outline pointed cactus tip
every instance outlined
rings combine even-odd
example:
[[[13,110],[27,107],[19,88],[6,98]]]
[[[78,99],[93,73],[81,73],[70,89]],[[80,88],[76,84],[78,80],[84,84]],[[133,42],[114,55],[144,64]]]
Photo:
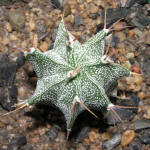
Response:
[[[111,30],[107,29],[103,28],[105,29],[103,29],[106,34]]]

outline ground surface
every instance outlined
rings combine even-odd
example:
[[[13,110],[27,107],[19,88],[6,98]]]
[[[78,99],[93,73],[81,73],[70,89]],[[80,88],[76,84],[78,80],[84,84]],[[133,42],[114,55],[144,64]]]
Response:
[[[115,26],[112,40],[109,51],[109,55],[115,62],[120,63],[132,71],[141,75],[135,75],[123,79],[119,82],[116,95],[121,98],[111,98],[113,102],[119,105],[124,105],[138,107],[138,111],[135,109],[129,110],[125,109],[117,110],[124,123],[118,123],[117,126],[113,126],[112,118],[107,115],[106,118],[99,112],[94,112],[102,119],[97,120],[87,112],[85,112],[79,116],[74,127],[68,142],[66,142],[66,126],[63,115],[57,109],[47,106],[38,106],[34,108],[28,108],[12,114],[0,117],[0,150],[16,150],[20,149],[25,150],[60,150],[64,149],[73,150],[100,150],[105,149],[110,150],[112,149],[117,150],[121,149],[126,150],[146,150],[150,149],[150,87],[150,17],[150,4],[142,1],[135,2],[131,0],[125,1],[114,1],[108,0],[104,2],[103,0],[66,0],[63,5],[62,1],[38,0],[31,1],[26,0],[22,1],[6,1],[0,4],[0,105],[0,113],[7,113],[7,110],[12,110],[15,103],[18,103],[28,98],[33,94],[36,84],[37,78],[32,68],[24,58],[22,52],[33,46],[39,48],[43,53],[52,47],[56,36],[58,25],[61,19],[63,13],[66,26],[72,33],[76,37],[82,42],[86,41],[99,30],[103,28],[103,8],[114,8],[112,9],[107,9],[107,22],[108,26],[121,18],[125,18]],[[107,38],[106,46],[110,39],[110,34]],[[125,26],[133,26],[121,30]],[[125,8],[120,9],[121,6]]]

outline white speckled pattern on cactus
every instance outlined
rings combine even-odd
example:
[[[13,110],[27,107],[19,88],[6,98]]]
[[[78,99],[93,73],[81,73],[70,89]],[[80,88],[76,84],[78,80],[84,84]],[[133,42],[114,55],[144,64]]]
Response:
[[[69,121],[75,97],[76,97],[89,108],[100,110],[102,108],[106,108],[111,103],[107,95],[115,86],[117,84],[117,80],[121,78],[130,74],[129,70],[124,68],[119,65],[108,63],[104,63],[100,60],[104,55],[104,39],[106,35],[105,29],[97,33],[97,34],[82,45],[80,44],[78,40],[74,40],[74,37],[68,30],[67,33],[63,21],[61,21],[59,27],[57,36],[54,45],[54,49],[47,52],[43,53],[38,50],[25,54],[30,63],[33,67],[37,75],[38,79],[37,86],[33,96],[26,102],[31,105],[41,102],[50,105],[52,104],[58,107],[63,113],[65,117],[67,122]],[[84,109],[77,103],[70,122],[69,123],[68,128],[71,128],[76,118]],[[82,68],[72,76],[67,76],[69,72],[73,73],[78,68]]]

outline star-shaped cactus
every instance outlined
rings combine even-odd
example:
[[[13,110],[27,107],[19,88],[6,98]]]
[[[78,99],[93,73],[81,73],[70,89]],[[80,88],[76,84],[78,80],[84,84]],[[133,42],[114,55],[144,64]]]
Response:
[[[39,103],[44,103],[50,105],[54,105],[60,109],[63,113],[65,117],[67,124],[67,130],[71,129],[74,122],[77,117],[83,110],[87,109],[91,114],[95,115],[90,109],[100,110],[104,107],[108,112],[113,105],[109,99],[107,95],[114,89],[117,84],[117,80],[121,78],[130,74],[130,71],[124,68],[119,65],[109,62],[107,58],[104,53],[105,49],[104,48],[104,40],[109,30],[108,29],[104,29],[96,34],[96,35],[83,44],[80,44],[79,42],[65,27],[63,20],[60,23],[57,36],[54,45],[53,49],[43,53],[36,49],[31,47],[31,51],[26,53],[26,57],[30,63],[33,67],[36,73],[38,78],[36,90],[31,98],[26,101],[27,105],[31,105]]]

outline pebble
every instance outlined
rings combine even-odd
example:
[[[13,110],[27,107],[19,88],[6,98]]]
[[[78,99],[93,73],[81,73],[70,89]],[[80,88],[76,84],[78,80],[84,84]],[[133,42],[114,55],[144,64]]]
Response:
[[[40,48],[40,49],[42,52],[46,52],[47,51],[49,47],[47,43],[47,41],[46,43],[45,41],[41,43]]]
[[[25,87],[19,87],[18,90],[18,96],[21,98],[25,96],[26,95],[26,91]]]
[[[131,65],[129,61],[125,61],[122,66],[123,66],[128,69],[130,70],[131,69]]]
[[[99,135],[97,131],[92,130],[92,131],[89,132],[89,142],[93,142],[92,143],[96,141],[98,139]]]
[[[22,150],[33,150],[33,147],[30,145],[24,145],[26,146],[22,146],[21,149]]]
[[[17,150],[21,148],[21,146],[25,145],[27,142],[26,136],[19,136],[21,137],[14,138],[11,140],[8,146],[8,150]]]
[[[133,59],[134,57],[134,53],[130,52],[132,53],[127,53],[126,57],[129,59]]]
[[[22,31],[22,30],[25,26],[25,17],[21,11],[15,10],[16,11],[12,11],[8,13],[8,19],[13,29],[17,31]]]
[[[140,134],[139,138],[142,144],[150,144],[150,129],[145,130],[142,134]]]
[[[85,0],[88,2],[86,3],[91,3],[93,1],[91,0]]]
[[[143,78],[142,80],[142,77],[139,75],[134,75],[136,76],[131,76],[126,78],[127,85],[128,83],[131,87],[131,84],[133,86],[137,86],[135,85],[140,86],[141,86]],[[134,91],[140,91],[138,90],[140,89],[136,90]],[[132,89],[130,86],[129,89]]]
[[[66,18],[66,21],[72,24],[74,24],[75,21],[74,16],[75,15],[70,14],[72,15],[68,15]]]
[[[131,20],[130,24],[137,27],[142,30],[149,24],[150,20],[144,13],[145,12],[141,13],[141,11],[136,10],[136,14],[132,20]]]
[[[79,143],[83,141],[84,138],[86,137],[88,132],[90,131],[90,127],[86,126],[85,127],[84,126],[78,135],[76,139],[75,143]]]
[[[49,138],[49,139],[53,141],[57,138],[58,134],[58,128],[54,126],[52,126],[49,131],[46,132],[46,134]]]
[[[34,8],[36,7],[32,8],[32,12],[38,15],[42,14],[42,9],[38,7],[39,8]]]
[[[14,41],[18,40],[17,36],[13,34],[10,35],[10,40],[13,41]]]
[[[35,32],[32,36],[31,40],[33,45],[32,46],[36,48],[38,47],[38,34],[36,33]]]
[[[135,78],[135,83],[137,86],[142,84],[143,79],[141,75],[136,75]]]
[[[92,14],[89,14],[89,17],[93,19],[96,19],[98,16],[98,14],[96,13]],[[98,24],[99,24],[99,23],[98,22]]]
[[[12,32],[12,27],[10,23],[8,22],[6,22],[4,28],[5,26],[5,28],[8,32]]]
[[[145,93],[141,91],[142,92],[138,92],[138,95],[142,101],[145,97],[147,95]]]
[[[150,120],[146,119],[141,119],[143,120],[136,120],[134,123],[134,130],[137,131],[143,129],[150,128]]]
[[[56,8],[60,8],[59,9],[63,7],[63,4],[64,0],[51,0],[52,3],[54,3],[52,4],[56,6]]]
[[[36,23],[36,31],[39,32],[45,33],[47,31],[47,27],[45,23],[41,22],[37,22],[39,23]]]
[[[144,113],[143,117],[147,119],[150,119],[150,106],[143,106],[142,109],[144,112]]]
[[[130,144],[134,138],[135,137],[135,133],[134,130],[126,130],[122,135],[121,142],[121,146],[124,147]]]
[[[83,25],[83,18],[80,16],[75,16],[74,20],[75,18],[75,25],[78,26]]]
[[[140,67],[135,65],[133,65],[132,68],[132,72],[139,73],[140,73]]]
[[[119,56],[118,59],[120,63],[122,63],[126,61],[128,59],[124,56]]]
[[[111,137],[111,133],[109,132],[104,132],[102,135],[102,140],[105,141],[110,139]]]
[[[140,40],[137,42],[140,43],[144,42],[144,43],[149,45],[150,43],[150,29],[148,32],[147,30],[145,34],[144,32],[144,34]]]
[[[121,138],[121,134],[118,132],[112,136],[108,141],[104,142],[102,146],[104,147],[102,148],[105,148],[107,150],[112,150],[117,146],[120,144]]]
[[[133,38],[135,34],[134,30],[129,30],[128,36],[129,38]]]
[[[118,32],[115,34],[120,40],[120,42],[122,42],[126,39],[126,35],[121,31],[122,32]]]
[[[17,64],[17,68],[19,68],[25,64],[25,57],[23,52],[20,52],[17,56],[16,62]]]
[[[64,7],[64,17],[66,17],[71,14],[71,10],[69,5],[67,3]]]
[[[32,67],[29,63],[29,61],[28,63],[26,60],[25,65],[24,67],[26,71],[29,76],[33,76],[34,72],[33,68]]]
[[[134,31],[136,35],[136,36],[141,37],[143,36],[143,32],[137,28],[135,28]]]
[[[34,144],[38,144],[39,142],[39,138],[37,137],[35,137],[31,139]]]
[[[124,25],[122,22],[118,22],[118,23],[114,25],[113,29],[116,31],[121,31],[123,29]]]
[[[142,145],[139,139],[135,138],[133,142],[129,145],[130,150],[141,150],[142,149]]]
[[[35,30],[36,28],[35,22],[32,20],[28,23],[29,27],[29,32],[31,32]]]
[[[14,85],[7,87],[4,88],[4,86],[2,90],[1,88],[0,99],[0,103],[3,108],[9,111],[10,111],[14,110],[14,106],[13,108],[12,106],[17,103],[17,94],[18,96],[17,91],[17,87]]]
[[[2,44],[6,45],[5,46],[9,44],[10,41],[8,37],[7,36],[3,36],[2,40]]]
[[[98,13],[99,9],[99,7],[95,5],[91,4],[90,6],[89,4],[89,10],[88,8],[89,13],[95,14]]]
[[[0,121],[0,128],[3,128],[4,125],[3,122]]]

